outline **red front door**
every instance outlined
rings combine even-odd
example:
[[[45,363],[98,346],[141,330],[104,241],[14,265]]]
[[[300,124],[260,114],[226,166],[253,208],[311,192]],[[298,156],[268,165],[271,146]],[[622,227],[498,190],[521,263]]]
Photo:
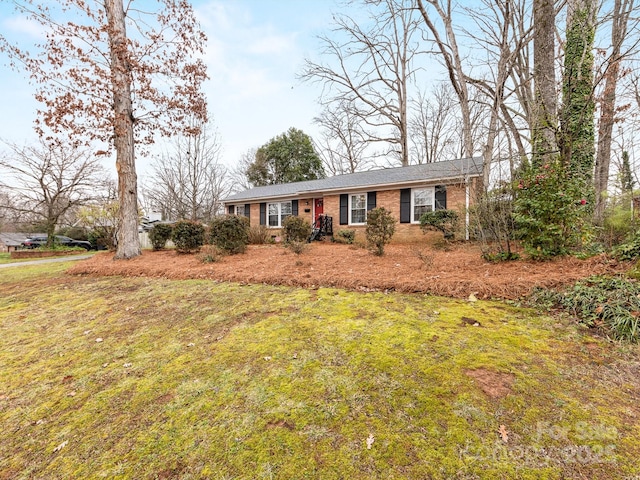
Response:
[[[323,198],[318,198],[314,199],[314,222],[317,221],[318,217],[322,214],[323,214]]]

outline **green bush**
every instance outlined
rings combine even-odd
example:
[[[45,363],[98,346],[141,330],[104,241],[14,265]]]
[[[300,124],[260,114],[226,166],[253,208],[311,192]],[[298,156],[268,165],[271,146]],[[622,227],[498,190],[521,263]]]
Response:
[[[342,229],[337,231],[333,239],[336,243],[349,244],[353,244],[355,240],[356,231],[351,229]]]
[[[210,223],[208,237],[208,243],[216,246],[226,253],[233,254],[245,253],[249,240],[249,221],[245,216],[231,215],[221,215],[214,218]]]
[[[553,307],[560,307],[577,317],[580,322],[587,326],[603,328],[615,339],[637,342],[640,338],[640,284],[636,280],[619,277],[594,276],[578,282],[571,287],[561,292],[540,289],[531,296],[530,303],[549,309]]]
[[[73,227],[67,227],[59,229],[56,233],[58,235],[67,236],[76,240],[88,241],[88,234],[86,229],[82,227],[75,226]]]
[[[382,256],[384,253],[384,248],[391,240],[395,231],[395,225],[396,221],[389,211],[383,207],[379,207],[369,211],[367,215],[367,223],[365,233],[369,250],[377,256]]]
[[[589,199],[592,195],[592,187],[582,179],[566,170],[558,159],[558,161],[536,167],[529,167],[516,186],[517,196],[514,206],[514,217],[517,227],[517,233],[526,251],[533,259],[543,259],[566,254],[581,247],[591,236]]]
[[[458,216],[455,211],[443,209],[424,213],[420,218],[420,228],[425,232],[430,230],[434,230],[442,232],[446,240],[454,239],[455,232],[458,226]]]
[[[309,222],[302,218],[297,216],[289,216],[282,222],[282,233],[286,243],[299,242],[306,242],[309,238],[312,232],[312,228]]]
[[[625,242],[633,232],[635,227],[634,222],[633,213],[628,205],[616,205],[606,210],[603,224],[598,237],[610,248]]]
[[[112,227],[98,227],[91,230],[88,235],[88,240],[96,250],[104,250],[102,249],[115,250],[115,229]]]
[[[172,234],[173,228],[171,224],[164,224],[160,223],[153,226],[153,228],[149,231],[148,235],[152,245],[154,251],[160,250],[165,248],[167,241],[171,238]]]
[[[623,243],[614,248],[612,252],[613,255],[620,260],[633,260],[637,259],[640,255],[640,232],[636,232],[636,233],[632,235]]]
[[[184,220],[174,223],[171,238],[175,246],[178,253],[184,253],[197,252],[204,243],[205,229],[203,225],[197,222]]]

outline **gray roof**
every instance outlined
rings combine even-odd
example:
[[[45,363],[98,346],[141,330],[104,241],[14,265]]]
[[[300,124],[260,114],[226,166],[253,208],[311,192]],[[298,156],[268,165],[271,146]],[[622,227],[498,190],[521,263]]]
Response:
[[[27,239],[27,235],[23,233],[0,233],[0,243],[1,243],[8,247],[10,246],[14,247],[15,246],[20,246],[22,242],[23,242]]]
[[[477,177],[482,175],[483,164],[481,156],[461,159],[401,167],[381,169],[334,176],[323,179],[256,187],[230,196],[223,201],[227,203],[270,198],[291,197],[302,196],[306,194],[375,187],[390,187],[423,183],[436,183],[442,181],[457,181],[472,177]]]

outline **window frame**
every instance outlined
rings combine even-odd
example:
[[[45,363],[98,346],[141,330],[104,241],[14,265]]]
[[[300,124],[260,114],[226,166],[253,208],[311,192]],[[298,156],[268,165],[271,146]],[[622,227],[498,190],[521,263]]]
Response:
[[[234,214],[238,216],[246,216],[245,205],[246,204],[238,204],[233,206],[234,208]],[[242,208],[242,213],[239,213],[239,209]]]
[[[431,212],[435,211],[435,187],[430,187],[424,186],[426,187],[412,188],[411,191],[411,205],[410,216],[411,224],[420,224],[419,217],[416,221],[415,216],[415,206],[423,206],[421,205],[416,205],[415,198],[415,193],[419,191],[430,191],[431,207]]]
[[[368,204],[368,192],[358,192],[354,193],[348,193],[348,225],[361,226],[366,224],[366,220],[368,209],[367,210]],[[360,196],[364,197],[364,222],[353,222],[353,197]]]
[[[266,226],[273,229],[282,228],[282,225],[284,218],[293,215],[293,208],[292,201],[284,201],[280,202],[266,202]],[[270,207],[273,205],[277,206],[277,225],[270,225],[270,218],[272,215],[270,212]],[[282,212],[282,205],[289,204],[289,209],[290,213],[286,214],[283,219]]]

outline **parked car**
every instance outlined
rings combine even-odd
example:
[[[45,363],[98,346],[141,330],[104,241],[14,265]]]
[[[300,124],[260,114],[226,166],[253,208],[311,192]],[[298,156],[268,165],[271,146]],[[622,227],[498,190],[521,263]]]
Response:
[[[57,235],[55,237],[55,244],[68,247],[81,247],[87,250],[94,249],[89,241],[77,240],[65,236]],[[40,247],[46,244],[47,240],[47,235],[41,236],[36,236],[28,238],[21,244],[24,248],[31,248],[31,249]]]

